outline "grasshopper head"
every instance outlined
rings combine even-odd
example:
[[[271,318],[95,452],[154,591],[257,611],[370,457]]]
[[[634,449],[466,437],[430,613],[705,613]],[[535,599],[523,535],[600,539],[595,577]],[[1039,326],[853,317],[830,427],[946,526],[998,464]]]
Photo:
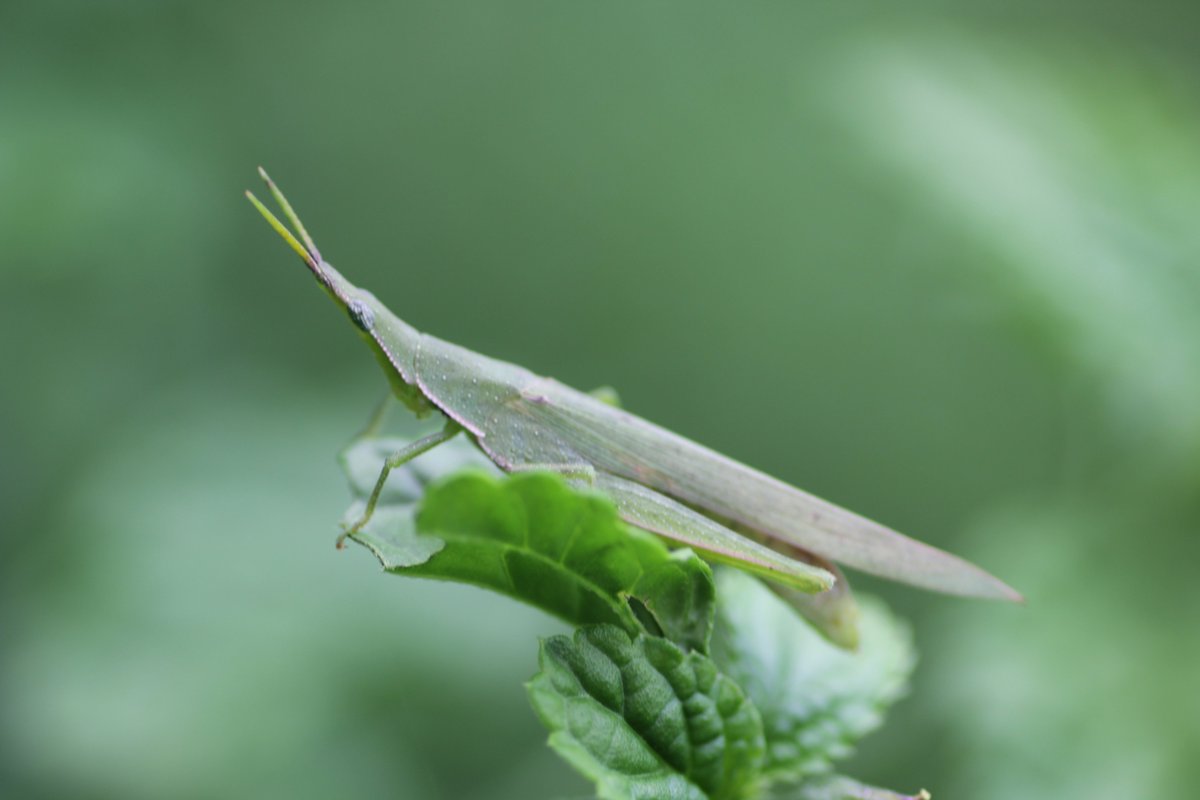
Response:
[[[325,291],[353,322],[364,340],[371,348],[398,398],[420,417],[434,407],[416,385],[411,365],[415,356],[417,332],[397,318],[369,292],[359,288],[347,280],[325,260],[287,200],[261,166],[259,172],[287,219],[299,235],[299,239],[248,190],[247,197],[277,232],[301,258]]]

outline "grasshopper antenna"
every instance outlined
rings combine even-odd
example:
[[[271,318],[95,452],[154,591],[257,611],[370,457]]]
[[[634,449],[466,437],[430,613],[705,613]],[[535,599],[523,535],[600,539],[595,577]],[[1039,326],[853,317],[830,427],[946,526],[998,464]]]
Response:
[[[315,273],[318,269],[318,265],[313,257],[285,226],[276,218],[274,214],[261,203],[248,189],[244,194],[274,229],[308,265]]]
[[[264,168],[259,165],[258,172],[284,213],[286,217],[299,234],[306,247],[309,254],[320,264],[323,260],[317,247],[286,198],[266,172]]]
[[[304,261],[317,278],[327,289],[344,302],[341,293],[337,290],[323,266],[324,262],[317,247],[286,198],[262,167],[259,167],[259,173],[277,202],[282,209],[286,218],[299,233],[304,243],[303,245],[290,230],[251,192],[247,190],[244,194],[275,230]]]

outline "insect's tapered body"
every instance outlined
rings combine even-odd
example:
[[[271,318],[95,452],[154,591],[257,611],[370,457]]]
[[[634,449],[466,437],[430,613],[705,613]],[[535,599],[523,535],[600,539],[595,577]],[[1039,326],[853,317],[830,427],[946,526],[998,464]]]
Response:
[[[948,593],[1004,596],[1007,587],[961,559],[914,540],[786,484],[650,422],[555,381],[424,334],[416,360],[416,380],[424,395],[475,437],[478,444],[500,468],[510,471],[540,464],[589,465],[597,471],[599,488],[613,487],[619,479],[645,486],[707,513],[735,521],[769,539],[775,539],[862,571]],[[638,524],[635,512],[618,507],[627,521]]]
[[[493,359],[420,332],[398,318],[370,293],[356,288],[322,258],[273,184],[272,189],[308,244],[302,247],[261,205],[254,201],[303,258],[324,288],[347,313],[373,349],[399,400],[419,415],[436,408],[474,439],[477,445],[503,470],[552,469],[610,495],[626,521],[809,592],[826,590],[834,581],[831,572],[778,553],[730,530],[719,521],[727,521],[765,541],[804,552],[877,575],[936,590],[965,595],[1020,599],[1012,589],[973,565],[822,500],[596,398],[512,364]]]

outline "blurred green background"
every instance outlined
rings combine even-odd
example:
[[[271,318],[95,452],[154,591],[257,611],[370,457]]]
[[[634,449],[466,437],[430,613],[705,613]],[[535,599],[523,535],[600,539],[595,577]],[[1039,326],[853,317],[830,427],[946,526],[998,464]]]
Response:
[[[348,496],[333,455],[362,423],[383,388],[374,360],[240,193],[263,162],[293,199],[328,259],[419,328],[584,388],[611,383],[631,410],[836,501],[977,561],[1027,594],[1026,608],[956,600],[859,579],[913,621],[922,658],[913,692],[846,769],[863,779],[953,799],[1188,797],[1200,776],[1200,588],[1200,62],[1194,9],[1164,1],[1101,9],[1090,3],[922,3],[855,11],[818,3],[345,2],[8,2],[0,19],[0,796],[28,798],[559,798],[588,796],[588,786],[550,753],[520,685],[535,669],[535,639],[560,627],[536,612],[467,588],[388,578],[364,550],[333,551],[334,528]]]

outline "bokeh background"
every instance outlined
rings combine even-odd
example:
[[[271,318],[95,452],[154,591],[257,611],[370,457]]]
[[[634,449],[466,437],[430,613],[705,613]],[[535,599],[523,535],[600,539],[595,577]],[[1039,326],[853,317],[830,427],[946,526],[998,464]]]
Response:
[[[853,10],[820,3],[343,2],[7,2],[0,9],[0,796],[19,798],[586,798],[589,789],[549,752],[520,685],[535,669],[535,638],[560,628],[541,614],[471,589],[386,577],[364,550],[335,553],[332,536],[348,495],[333,457],[381,395],[382,379],[350,328],[241,196],[261,162],[282,182],[330,260],[419,328],[585,388],[611,383],[632,410],[834,500],[980,562],[1027,594],[1025,608],[961,601],[859,579],[912,620],[922,656],[913,691],[846,768],[863,779],[952,799],[1189,797],[1200,777],[1200,588],[1200,62],[1194,9],[1179,3],[921,3]]]

